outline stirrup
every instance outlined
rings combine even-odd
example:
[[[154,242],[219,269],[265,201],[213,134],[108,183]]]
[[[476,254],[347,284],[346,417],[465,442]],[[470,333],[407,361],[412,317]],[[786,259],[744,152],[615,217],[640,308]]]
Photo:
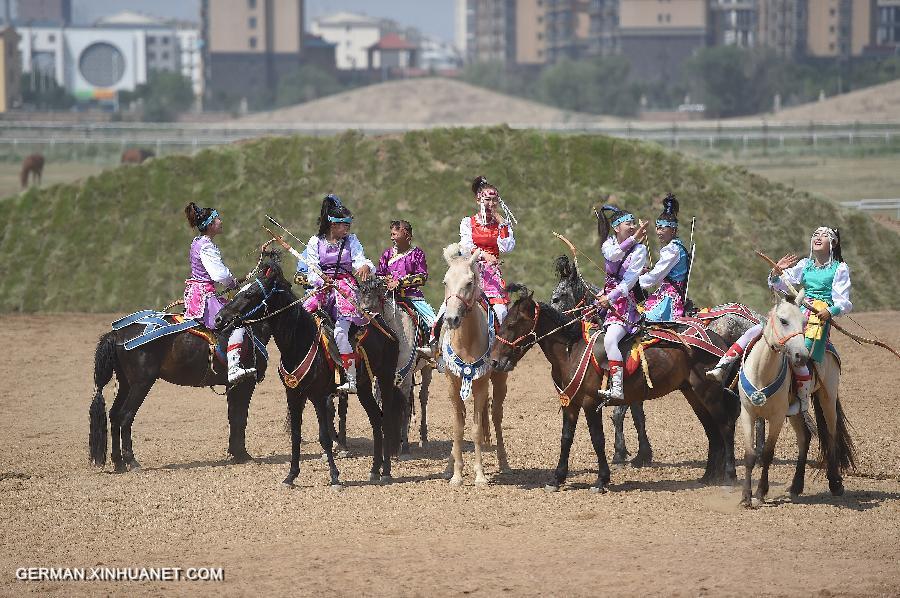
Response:
[[[351,383],[350,381],[347,381],[337,387],[338,391],[347,393],[348,394],[357,394],[357,387],[355,383]]]
[[[728,366],[728,364],[724,365],[718,365],[709,370],[706,371],[705,376],[707,379],[721,383],[723,382],[725,371]]]
[[[242,368],[238,367],[233,369],[229,369],[227,376],[229,384],[233,384],[238,382],[243,379],[251,376],[256,374],[256,368]]]

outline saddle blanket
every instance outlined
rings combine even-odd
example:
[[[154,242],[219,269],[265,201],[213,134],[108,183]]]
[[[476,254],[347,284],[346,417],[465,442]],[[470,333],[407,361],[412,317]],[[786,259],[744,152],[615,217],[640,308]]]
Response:
[[[143,330],[137,335],[124,343],[124,349],[130,350],[165,336],[193,328],[201,324],[195,319],[184,319],[178,318],[179,321],[169,321],[176,319],[173,314],[151,310],[142,310],[131,314],[112,323],[112,330],[119,330],[132,325],[144,326]]]

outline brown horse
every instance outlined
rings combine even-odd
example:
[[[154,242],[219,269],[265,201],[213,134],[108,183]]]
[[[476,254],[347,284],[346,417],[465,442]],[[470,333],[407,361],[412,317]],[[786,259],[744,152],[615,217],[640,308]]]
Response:
[[[28,186],[29,180],[29,175],[33,176],[31,181],[40,186],[42,177],[42,173],[45,161],[44,156],[39,153],[34,153],[24,158],[20,173],[20,178],[21,186],[24,190]]]
[[[598,477],[592,492],[606,492],[610,479],[610,472],[605,453],[605,443],[598,391],[601,387],[601,375],[589,364],[582,383],[575,388],[569,388],[589,347],[577,326],[568,324],[573,321],[546,303],[536,303],[525,287],[511,284],[509,292],[521,292],[520,296],[511,307],[501,327],[491,356],[493,367],[501,371],[511,371],[532,345],[538,344],[551,365],[554,382],[558,388],[570,390],[571,394],[563,408],[563,422],[560,457],[552,482],[547,486],[547,490],[558,490],[567,478],[569,454],[574,437],[579,411],[584,411],[598,463]],[[624,380],[624,401],[609,404],[622,404],[658,398],[678,389],[682,392],[703,426],[708,440],[708,453],[706,469],[701,482],[735,481],[734,435],[739,406],[734,396],[723,392],[722,386],[705,378],[705,371],[715,361],[715,357],[691,346],[662,342],[644,350],[653,388],[649,388],[644,375],[638,372]]]
[[[139,164],[150,158],[154,157],[156,155],[153,151],[142,148],[129,148],[124,150],[121,156],[121,163],[126,164],[130,163],[135,164]]]

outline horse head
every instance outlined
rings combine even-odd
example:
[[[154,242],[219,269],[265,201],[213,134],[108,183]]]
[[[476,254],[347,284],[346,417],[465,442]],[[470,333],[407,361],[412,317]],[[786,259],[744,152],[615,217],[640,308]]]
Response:
[[[491,357],[492,368],[506,372],[511,371],[528,350],[537,340],[537,328],[540,311],[539,304],[533,300],[533,292],[523,285],[517,284],[512,284],[507,288],[510,293],[516,293],[520,295],[510,307],[497,335],[495,344],[492,350]]]
[[[279,254],[275,252],[265,252],[256,269],[248,278],[246,284],[237,290],[233,298],[220,310],[215,319],[216,329],[222,331],[228,330],[234,327],[244,325],[248,320],[261,318],[266,315],[270,309],[278,309],[277,305],[269,305],[269,300],[281,292],[290,292],[291,285],[285,278],[279,262]]]
[[[364,311],[373,314],[379,314],[383,313],[385,304],[385,297],[387,293],[386,282],[384,278],[373,276],[359,283],[357,294],[357,303]]]
[[[481,250],[477,249],[469,256],[462,255],[458,242],[445,247],[443,254],[448,265],[448,269],[444,277],[445,295],[445,305],[444,322],[449,330],[454,330],[460,327],[465,316],[477,302],[482,294],[478,265],[478,260],[481,254]]]
[[[558,283],[551,296],[550,305],[560,311],[565,312],[583,305],[588,294],[593,292],[581,276],[576,265],[571,262],[567,256],[562,255],[555,259],[555,267]]]
[[[776,294],[777,302],[770,311],[763,332],[763,337],[769,346],[776,351],[782,351],[795,367],[805,364],[809,357],[809,352],[806,346],[804,334],[805,326],[805,319],[800,308],[805,296],[805,290],[801,290],[797,296],[784,298]]]

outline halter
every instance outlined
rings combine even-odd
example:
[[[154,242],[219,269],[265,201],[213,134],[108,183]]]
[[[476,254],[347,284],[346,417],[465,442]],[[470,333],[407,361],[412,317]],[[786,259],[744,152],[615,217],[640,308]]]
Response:
[[[779,336],[779,333],[775,330],[774,309],[769,318],[769,327],[775,337],[775,341],[778,346],[769,345],[771,349],[777,352],[783,351],[785,344],[791,339],[796,336],[802,335],[805,332],[800,331],[783,336]]]
[[[536,329],[540,312],[540,303],[535,302],[535,309],[532,329],[527,333],[511,341],[503,338],[499,335],[496,336],[496,340],[508,346],[516,348],[517,345],[525,339],[533,335],[535,340],[531,341],[532,345],[538,341],[538,337],[536,333]]]
[[[257,305],[245,313],[236,315],[236,321],[246,324],[250,324],[265,320],[295,305],[303,300],[303,297],[274,312],[269,313],[267,301],[274,294],[280,292],[287,292],[283,289],[277,288],[275,284],[269,292],[256,276],[253,281],[259,286],[263,293],[263,296]],[[248,318],[257,312],[261,308],[265,308],[265,314],[261,317],[250,320]],[[239,290],[236,296],[252,287],[253,283],[250,283]]]

